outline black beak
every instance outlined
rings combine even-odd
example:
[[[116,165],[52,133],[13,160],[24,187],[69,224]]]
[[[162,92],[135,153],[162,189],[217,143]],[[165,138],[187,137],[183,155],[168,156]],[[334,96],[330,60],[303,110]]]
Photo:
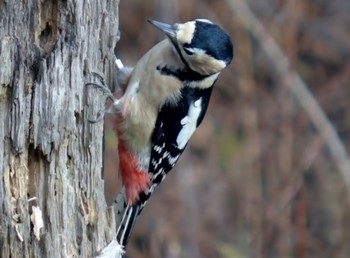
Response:
[[[168,24],[152,20],[148,20],[149,24],[150,23],[157,28],[163,32],[171,39],[176,39],[176,36],[177,26],[175,25]]]

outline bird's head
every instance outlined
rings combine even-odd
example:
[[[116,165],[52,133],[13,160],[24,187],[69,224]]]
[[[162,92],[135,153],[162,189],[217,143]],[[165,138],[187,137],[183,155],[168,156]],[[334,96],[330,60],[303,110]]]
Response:
[[[228,34],[225,32],[217,25],[208,20],[202,19],[198,19],[193,21],[189,21],[185,23],[168,24],[151,20],[148,21],[159,29],[164,32],[174,46],[177,53],[186,66],[187,66],[192,70],[204,75],[214,74],[219,72],[232,62],[233,54],[233,45]]]

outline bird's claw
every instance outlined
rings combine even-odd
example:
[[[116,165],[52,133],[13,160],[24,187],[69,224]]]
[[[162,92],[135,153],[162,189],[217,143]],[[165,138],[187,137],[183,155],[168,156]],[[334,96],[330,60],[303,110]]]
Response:
[[[108,87],[108,86],[104,84],[101,82],[102,84],[93,83],[89,82],[91,83],[86,83],[85,86],[93,86],[98,88],[102,90],[103,94],[107,96],[107,98],[111,100],[113,103],[115,100],[115,99],[112,93]]]
[[[91,74],[99,79],[102,84],[102,85],[106,86],[105,79],[103,78],[104,77],[99,74],[95,72],[91,72]]]
[[[85,86],[92,86],[100,89],[106,97],[106,100],[109,99],[114,103],[115,101],[115,99],[111,91],[105,81],[103,77],[97,73],[93,72],[91,74],[96,77],[97,77],[101,84],[90,82],[85,84]],[[97,123],[103,120],[105,112],[105,108],[101,110],[97,113],[96,119],[89,119],[87,120],[91,123]]]
[[[94,119],[88,119],[88,122],[92,124],[98,123],[99,122],[103,120],[105,112],[105,110],[100,110],[97,114],[96,118]]]

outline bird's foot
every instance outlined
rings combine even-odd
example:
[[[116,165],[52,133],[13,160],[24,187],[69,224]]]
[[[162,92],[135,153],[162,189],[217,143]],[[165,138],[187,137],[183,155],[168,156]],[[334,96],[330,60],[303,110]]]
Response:
[[[85,86],[92,86],[101,90],[106,98],[105,101],[110,100],[114,103],[112,104],[115,105],[115,103],[118,103],[118,101],[113,95],[111,91],[105,81],[103,77],[97,73],[93,72],[92,71],[92,75],[96,77],[100,82],[101,83],[96,83],[92,82],[86,83]],[[106,108],[104,107],[98,112],[96,118],[94,119],[89,119],[87,120],[91,123],[97,123],[103,120],[106,110]]]

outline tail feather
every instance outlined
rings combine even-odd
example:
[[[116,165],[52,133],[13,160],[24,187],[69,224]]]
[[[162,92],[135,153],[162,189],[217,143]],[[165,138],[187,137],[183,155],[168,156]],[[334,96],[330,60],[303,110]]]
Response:
[[[126,196],[125,187],[123,187],[121,191],[118,195],[114,202],[114,208],[116,222],[115,220],[117,227],[121,224],[121,221],[124,215],[124,213],[127,207],[127,203]]]
[[[122,190],[119,194],[115,202],[114,208],[115,212],[117,229],[117,234],[116,239],[120,245],[121,245],[125,248],[128,242],[134,225],[136,221],[136,219],[140,212],[141,207],[139,202],[133,205],[127,204],[127,199],[124,186]]]
[[[139,206],[140,205],[137,204],[133,205],[127,205],[123,216],[121,222],[117,231],[117,240],[122,246],[126,247],[126,246],[128,242],[137,217],[139,213]]]
[[[126,248],[128,242],[137,218],[141,212],[151,195],[153,191],[156,184],[153,184],[153,187],[150,187],[147,192],[144,192],[139,195],[139,199],[134,205],[128,204],[126,192],[125,187],[122,188],[122,190],[117,197],[115,201],[114,209],[116,218],[117,232],[116,240],[117,240],[119,244]]]

